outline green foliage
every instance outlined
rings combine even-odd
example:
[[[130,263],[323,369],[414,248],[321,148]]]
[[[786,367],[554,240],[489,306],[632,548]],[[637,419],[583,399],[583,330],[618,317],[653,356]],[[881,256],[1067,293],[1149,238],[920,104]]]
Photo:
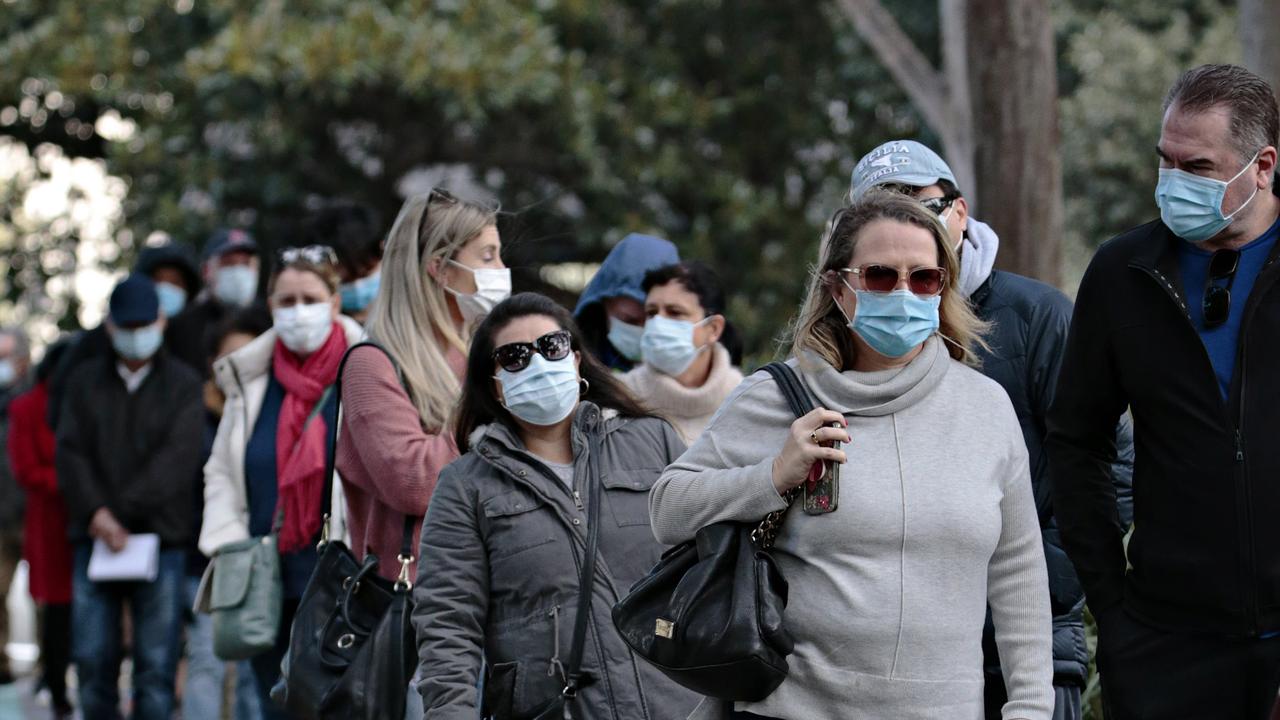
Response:
[[[839,202],[856,157],[887,137],[918,135],[919,123],[899,92],[836,12],[826,5],[688,0],[538,0],[249,2],[230,0],[133,0],[109,3],[47,2],[0,6],[0,26],[14,28],[0,44],[0,87],[21,87],[24,80],[37,98],[54,91],[99,113],[111,108],[138,125],[128,141],[84,143],[53,121],[36,128],[28,116],[0,129],[32,145],[52,141],[72,153],[103,154],[111,173],[128,179],[127,226],[136,239],[158,229],[198,244],[212,228],[227,222],[248,224],[271,245],[289,242],[305,209],[331,196],[360,198],[392,218],[404,195],[439,181],[497,199],[511,213],[502,229],[520,286],[536,283],[539,264],[598,260],[626,232],[647,231],[672,238],[685,255],[711,261],[729,285],[731,314],[757,360],[772,353],[771,341],[794,310],[825,219]]]
[[[1063,65],[1070,69],[1071,88],[1061,101],[1062,148],[1067,237],[1068,276],[1078,277],[1096,245],[1132,227],[1152,220],[1158,213],[1153,202],[1157,161],[1154,149],[1159,137],[1164,93],[1182,71],[1204,62],[1239,62],[1234,6],[1215,0],[1185,0],[1173,3],[1145,0],[1121,5],[1110,4],[1097,10],[1059,9],[1058,25],[1063,39]]]

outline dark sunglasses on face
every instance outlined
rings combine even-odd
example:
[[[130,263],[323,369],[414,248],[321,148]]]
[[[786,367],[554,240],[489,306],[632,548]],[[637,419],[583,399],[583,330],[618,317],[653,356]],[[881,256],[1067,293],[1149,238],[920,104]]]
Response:
[[[284,247],[278,253],[278,258],[281,264],[286,264],[298,262],[305,262],[317,265],[335,265],[339,262],[337,256],[332,247],[321,245],[309,245],[301,247]]]
[[[925,199],[920,200],[920,203],[927,209],[940,216],[947,208],[952,206],[954,202],[957,198],[953,196],[938,197]]]
[[[525,369],[530,363],[535,353],[540,354],[548,361],[559,361],[567,357],[572,350],[572,337],[568,331],[558,330],[546,334],[531,342],[519,342],[504,344],[493,351],[493,360],[504,370],[514,373]]]
[[[863,288],[868,291],[876,293],[890,293],[896,289],[901,278],[906,277],[909,291],[918,296],[929,297],[940,294],[945,286],[946,272],[942,267],[918,267],[904,273],[896,267],[878,264],[865,264],[854,268],[844,268],[836,271],[840,274],[849,273],[861,279]]]
[[[1232,249],[1223,249],[1215,252],[1211,258],[1202,303],[1204,322],[1206,329],[1217,327],[1225,323],[1229,317],[1231,296],[1230,292],[1239,263],[1240,251]],[[1216,283],[1224,278],[1227,282],[1225,287]]]

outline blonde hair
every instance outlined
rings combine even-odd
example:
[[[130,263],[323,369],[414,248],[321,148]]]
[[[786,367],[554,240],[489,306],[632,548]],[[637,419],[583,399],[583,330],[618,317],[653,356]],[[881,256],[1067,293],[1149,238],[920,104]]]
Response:
[[[875,189],[838,211],[831,220],[821,243],[818,265],[812,269],[806,297],[790,332],[791,353],[802,358],[802,351],[811,351],[840,371],[853,368],[857,350],[848,322],[835,301],[833,293],[841,279],[837,271],[848,266],[862,230],[876,220],[889,220],[919,227],[929,231],[934,239],[940,262],[946,273],[940,304],[940,326],[938,331],[944,338],[952,358],[974,366],[980,364],[974,348],[987,348],[983,336],[990,326],[976,316],[954,283],[959,274],[959,257],[940,218],[916,200],[898,193]]]
[[[460,393],[460,384],[446,358],[450,348],[467,355],[472,327],[456,328],[451,315],[444,285],[428,272],[433,261],[439,261],[438,271],[443,269],[443,261],[453,258],[460,249],[487,228],[496,224],[497,210],[435,193],[408,199],[402,207],[389,234],[383,253],[380,289],[370,309],[366,327],[369,337],[382,345],[397,362],[406,389],[419,414],[424,429],[443,430]]]

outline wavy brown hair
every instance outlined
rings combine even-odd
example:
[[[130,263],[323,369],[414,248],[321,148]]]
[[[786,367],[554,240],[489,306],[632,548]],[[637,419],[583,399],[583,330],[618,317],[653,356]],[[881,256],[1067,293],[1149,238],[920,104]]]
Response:
[[[460,452],[466,453],[470,446],[470,437],[476,428],[497,421],[515,430],[519,428],[509,412],[497,398],[493,379],[495,375],[494,336],[515,319],[534,315],[546,316],[571,335],[571,349],[579,354],[578,375],[589,383],[580,400],[592,402],[603,409],[611,409],[626,417],[641,417],[650,415],[631,394],[614,373],[583,348],[583,335],[569,312],[553,300],[539,293],[525,292],[513,296],[498,304],[475,329],[460,401],[455,411],[454,427],[455,439]]]
[[[812,269],[807,295],[791,328],[789,339],[792,354],[799,358],[804,351],[811,351],[842,372],[853,368],[857,350],[848,322],[834,300],[835,284],[839,282],[838,270],[849,265],[863,228],[877,220],[889,220],[923,228],[933,236],[938,253],[939,265],[945,269],[946,277],[940,303],[940,334],[945,338],[951,358],[976,366],[979,362],[975,347],[986,347],[983,337],[989,326],[977,317],[953,284],[959,273],[959,257],[938,217],[914,199],[891,191],[873,189],[851,204],[839,209],[830,221],[821,243],[818,264]]]

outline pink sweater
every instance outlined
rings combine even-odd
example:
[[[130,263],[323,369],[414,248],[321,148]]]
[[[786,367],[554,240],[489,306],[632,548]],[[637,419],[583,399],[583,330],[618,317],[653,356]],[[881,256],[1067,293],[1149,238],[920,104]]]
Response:
[[[396,559],[401,547],[404,516],[415,517],[412,546],[416,555],[422,521],[441,470],[460,455],[450,432],[425,432],[421,426],[418,412],[400,384],[391,361],[376,348],[360,348],[351,355],[342,379],[342,422],[336,453],[336,467],[341,477],[349,511],[348,522],[353,552],[361,558],[370,551],[380,559],[379,574],[393,580],[400,570]],[[465,373],[465,355],[452,349],[446,358],[455,374],[460,377]],[[416,577],[416,562],[410,567],[411,578]]]

